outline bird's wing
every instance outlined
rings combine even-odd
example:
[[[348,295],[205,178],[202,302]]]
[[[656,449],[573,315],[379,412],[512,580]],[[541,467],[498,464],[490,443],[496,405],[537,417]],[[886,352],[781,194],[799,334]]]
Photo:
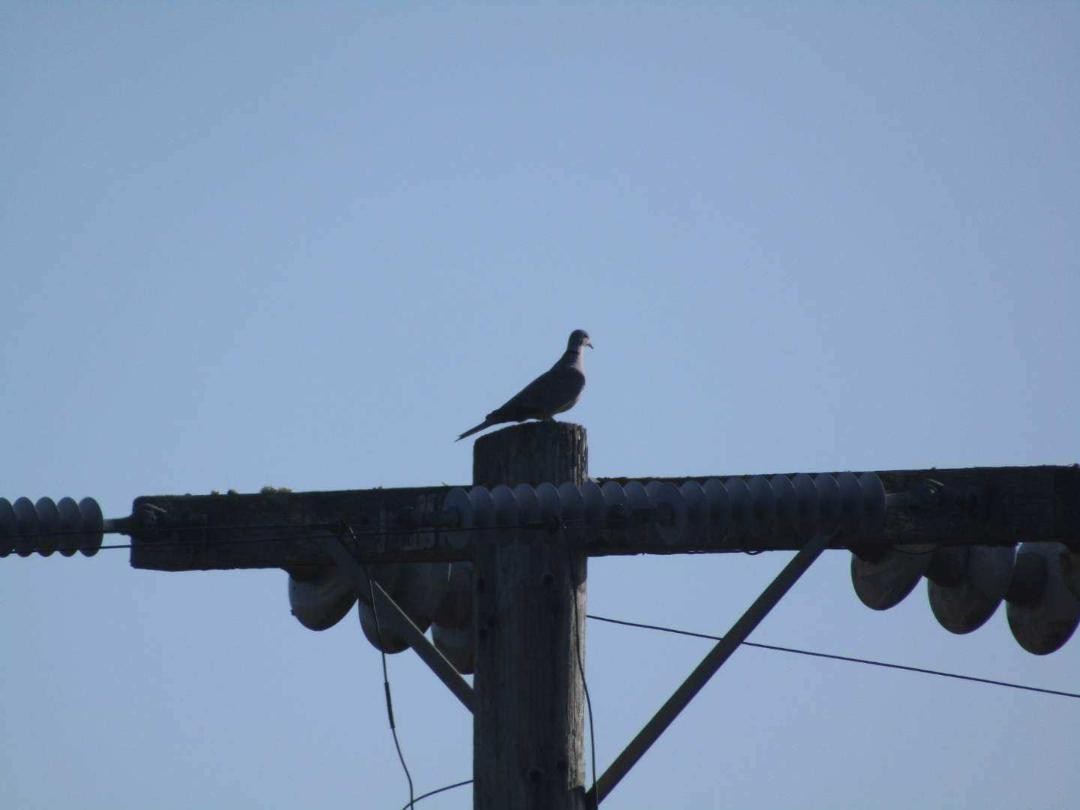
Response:
[[[576,402],[584,387],[585,377],[581,370],[571,365],[558,365],[539,376],[499,408],[489,414],[485,421],[491,422],[516,421],[532,418],[544,419],[566,410]]]

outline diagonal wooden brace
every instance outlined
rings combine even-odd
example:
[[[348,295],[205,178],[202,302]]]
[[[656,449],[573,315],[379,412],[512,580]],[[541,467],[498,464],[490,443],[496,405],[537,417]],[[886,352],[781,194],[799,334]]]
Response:
[[[373,592],[380,621],[386,628],[406,641],[419,656],[469,711],[473,711],[474,692],[472,687],[415,624],[376,580],[369,580],[360,564],[349,551],[340,537],[326,538],[325,546],[341,572],[355,582],[359,593]]]
[[[736,622],[728,633],[713,648],[600,777],[586,796],[586,807],[595,808],[626,775],[737,648],[750,634],[825,549],[829,544],[830,534],[819,534],[803,546],[793,558]]]

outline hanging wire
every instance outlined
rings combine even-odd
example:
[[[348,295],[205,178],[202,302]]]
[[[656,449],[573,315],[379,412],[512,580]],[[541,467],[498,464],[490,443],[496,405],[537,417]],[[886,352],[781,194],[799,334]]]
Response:
[[[876,660],[821,652],[797,648],[744,641],[741,645],[767,650],[827,659],[949,678],[1075,699],[1080,699],[1080,693],[1055,690],[1004,681]],[[695,632],[666,626],[623,620],[587,613],[587,618],[597,621],[634,628],[649,630],[716,641],[722,640],[723,636]]]
[[[474,779],[468,779],[453,784],[447,785],[417,796],[415,800],[403,806],[400,810],[409,810],[412,804],[418,803],[427,798],[449,790],[468,785],[473,783]]]
[[[365,566],[361,565],[361,569],[367,581],[370,601],[375,624],[384,680],[384,688],[388,719],[395,747],[408,784],[409,802],[405,807],[412,808],[415,803],[413,781],[404,757],[397,732],[393,711],[391,692],[388,673],[387,657],[384,647],[380,618],[375,596],[373,579],[369,575]],[[346,524],[346,530],[355,542],[356,538],[352,528]]]
[[[574,578],[575,567],[573,555],[570,545],[566,544],[569,581],[573,587],[571,598],[575,653],[585,699],[588,719],[593,790],[596,791],[597,768],[596,763],[596,750],[592,704],[583,662],[582,644],[580,632],[584,624],[580,620],[577,596],[577,585]],[[596,805],[600,803],[600,798],[597,794]],[[565,523],[561,528],[565,529]]]

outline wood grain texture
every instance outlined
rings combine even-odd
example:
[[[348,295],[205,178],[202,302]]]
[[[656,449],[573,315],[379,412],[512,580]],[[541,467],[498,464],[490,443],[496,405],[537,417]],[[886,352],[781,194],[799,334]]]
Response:
[[[484,532],[477,542],[475,562],[475,617],[477,632],[474,713],[474,809],[479,810],[582,810],[584,806],[583,690],[577,663],[577,643],[581,644],[584,659],[585,557],[569,552],[562,535],[532,531],[494,530]],[[492,487],[499,484],[581,481],[588,475],[585,429],[568,423],[540,422],[504,429],[477,440],[474,453],[474,483]]]

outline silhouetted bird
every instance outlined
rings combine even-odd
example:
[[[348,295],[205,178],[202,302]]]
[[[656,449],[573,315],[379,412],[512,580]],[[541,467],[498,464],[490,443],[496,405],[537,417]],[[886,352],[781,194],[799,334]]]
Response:
[[[588,333],[579,329],[570,334],[566,351],[550,369],[539,376],[502,406],[488,414],[483,422],[467,430],[458,437],[457,441],[493,425],[508,422],[520,422],[528,419],[551,420],[554,415],[568,410],[577,403],[585,384],[582,350],[586,346],[592,348]]]

